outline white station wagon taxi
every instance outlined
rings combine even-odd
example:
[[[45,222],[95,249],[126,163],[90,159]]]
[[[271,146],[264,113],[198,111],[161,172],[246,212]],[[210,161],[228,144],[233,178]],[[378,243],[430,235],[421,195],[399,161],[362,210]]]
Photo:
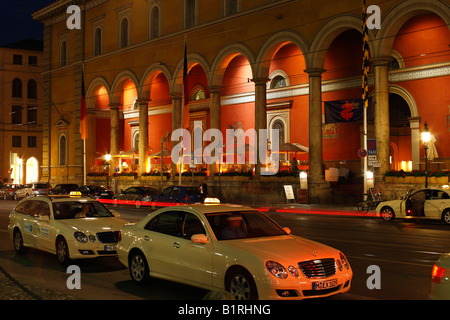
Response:
[[[37,196],[23,199],[9,215],[9,224],[8,229],[10,238],[13,242],[14,248],[17,252],[23,252],[27,246],[56,254],[58,261],[62,264],[67,264],[71,259],[90,258],[102,256],[116,256],[117,237],[120,228],[127,222],[116,217],[100,203],[91,198],[68,196]]]
[[[406,193],[405,197],[394,200],[381,202],[376,209],[376,214],[386,221],[390,221],[396,218],[431,219],[441,220],[448,225],[450,225],[450,191],[447,189],[439,189],[427,188],[414,191],[414,187]]]
[[[136,224],[124,226],[120,232],[117,250],[119,260],[129,269],[132,280],[138,283],[143,283],[151,277],[166,279],[215,291],[229,291],[237,300],[270,299],[299,299],[321,297],[347,292],[351,287],[352,270],[347,259],[342,252],[322,244],[293,235],[288,228],[282,228],[271,219],[257,210],[247,207],[231,205],[207,205],[197,204],[158,209]]]

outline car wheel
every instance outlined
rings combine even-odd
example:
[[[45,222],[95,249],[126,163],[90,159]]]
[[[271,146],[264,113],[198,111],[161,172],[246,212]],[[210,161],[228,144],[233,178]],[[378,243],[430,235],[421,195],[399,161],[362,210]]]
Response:
[[[442,215],[442,219],[444,222],[445,223],[448,225],[450,225],[450,210],[445,210],[447,211],[444,211]]]
[[[388,207],[383,207],[380,212],[381,214],[382,219],[386,221],[390,221],[394,220],[395,216],[395,214],[392,208]]]
[[[226,290],[232,294],[236,300],[257,300],[258,298],[257,289],[253,278],[250,273],[246,270],[242,268],[238,268],[229,273],[226,278]]]
[[[142,284],[143,284],[147,283],[150,278],[149,273],[149,269],[148,264],[144,255],[141,251],[135,251],[130,255],[129,260],[129,269],[130,275],[132,279],[135,283]]]
[[[56,255],[59,263],[65,266],[66,264],[67,266],[70,261],[69,252],[67,243],[65,239],[61,237],[57,239],[56,244]]]
[[[13,240],[14,248],[17,253],[21,253],[25,252],[25,248],[23,244],[23,239],[20,230],[16,229],[14,232],[13,236]]]

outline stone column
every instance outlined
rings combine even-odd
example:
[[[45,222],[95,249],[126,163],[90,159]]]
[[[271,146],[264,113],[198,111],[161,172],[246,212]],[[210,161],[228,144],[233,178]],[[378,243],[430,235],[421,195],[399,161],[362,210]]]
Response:
[[[210,129],[216,129],[221,130],[221,112],[220,95],[220,91],[223,87],[218,86],[214,86],[209,88],[210,92]],[[210,178],[213,179],[217,171],[217,165],[214,163],[209,165],[210,174]]]
[[[265,78],[251,79],[255,84],[255,127],[257,138],[256,142],[258,151],[256,155],[255,176],[256,179],[259,179],[261,175],[261,161],[259,158],[259,154],[264,154],[263,150],[259,150],[259,145],[260,141],[259,132],[260,129],[267,129],[267,120],[266,103],[267,105],[266,96],[266,84],[269,79]]]
[[[147,165],[146,160],[147,160],[148,138],[148,105],[149,99],[139,99],[137,101],[139,108],[139,176],[146,172]]]
[[[322,120],[321,75],[326,70],[318,68],[311,68],[304,71],[309,74],[309,170],[308,181],[309,203],[324,203],[330,201],[331,192],[330,185],[324,180],[323,163],[322,130]]]
[[[111,176],[114,172],[114,170],[118,163],[117,156],[119,152],[119,137],[120,133],[119,126],[119,117],[120,117],[119,113],[120,103],[112,103],[109,105],[111,110],[110,125],[110,154],[112,155],[110,169]]]
[[[375,87],[374,91],[375,103],[375,113],[374,118],[375,136],[377,143],[377,161],[381,166],[375,170],[375,182],[382,182],[385,172],[390,170],[389,154],[390,146],[390,135],[389,112],[389,90],[388,69],[391,58],[389,57],[382,57],[373,60],[373,64],[375,76]]]
[[[415,170],[419,170],[420,168],[419,164],[420,160],[421,136],[420,138],[420,122],[421,118],[419,117],[412,117],[408,118],[409,122],[410,122],[411,136],[411,147],[412,165],[412,169]]]

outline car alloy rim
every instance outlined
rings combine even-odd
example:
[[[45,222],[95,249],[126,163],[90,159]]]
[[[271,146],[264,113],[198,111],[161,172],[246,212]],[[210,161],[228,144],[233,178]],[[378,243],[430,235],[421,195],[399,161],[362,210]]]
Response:
[[[444,215],[444,221],[448,224],[450,224],[450,210],[448,213],[447,211]]]
[[[236,300],[249,300],[250,296],[250,285],[246,278],[239,274],[235,275],[230,284],[230,293],[234,296]]]
[[[136,281],[140,281],[143,279],[145,270],[145,264],[142,257],[138,255],[135,255],[132,261],[131,268],[133,277]]]
[[[382,215],[383,219],[388,220],[390,220],[391,219],[393,215],[391,210],[389,209],[385,209],[382,211]]]

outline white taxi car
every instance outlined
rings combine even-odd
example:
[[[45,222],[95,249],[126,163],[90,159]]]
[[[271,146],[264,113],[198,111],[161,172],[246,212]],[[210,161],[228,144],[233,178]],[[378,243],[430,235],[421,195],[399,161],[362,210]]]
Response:
[[[138,283],[143,283],[151,277],[166,279],[215,291],[228,291],[237,299],[299,299],[321,297],[347,292],[350,288],[353,273],[348,261],[342,252],[322,244],[292,235],[288,228],[282,228],[267,216],[252,208],[233,205],[215,205],[197,204],[165,208],[155,211],[136,224],[124,226],[120,232],[117,251],[120,262],[128,267],[132,280]]]
[[[427,188],[414,191],[414,187],[406,193],[405,197],[395,200],[381,202],[376,209],[376,213],[382,218],[387,221],[393,220],[395,218],[433,219],[439,219],[450,226],[450,191],[447,189],[439,189]]]
[[[10,214],[8,229],[10,238],[13,242],[14,248],[17,252],[23,252],[27,246],[56,254],[58,261],[63,264],[67,264],[71,259],[90,258],[102,256],[116,256],[116,250],[117,238],[120,228],[127,222],[116,217],[100,203],[91,198],[68,196],[36,196],[23,199]]]

